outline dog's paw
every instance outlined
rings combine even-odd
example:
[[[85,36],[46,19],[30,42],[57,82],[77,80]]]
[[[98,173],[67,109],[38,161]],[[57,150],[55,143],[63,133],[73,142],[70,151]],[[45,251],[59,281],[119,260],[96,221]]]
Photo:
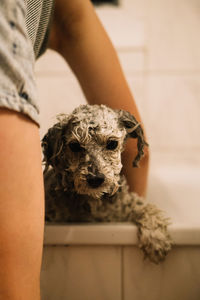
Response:
[[[158,264],[160,262],[164,261],[165,258],[171,249],[173,243],[171,238],[167,231],[163,228],[164,229],[157,228],[157,229],[153,231],[146,228],[140,228],[138,234],[139,242],[139,246],[143,251],[145,258],[147,258],[154,263]]]

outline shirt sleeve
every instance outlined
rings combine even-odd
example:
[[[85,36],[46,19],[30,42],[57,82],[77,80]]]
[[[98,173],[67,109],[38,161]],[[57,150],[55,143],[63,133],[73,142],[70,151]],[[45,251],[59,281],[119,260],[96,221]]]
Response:
[[[26,24],[26,6],[24,0],[1,0],[0,3],[0,107],[11,109],[27,115],[35,122],[39,125],[39,111],[37,101],[38,98],[37,93],[34,72],[35,57],[34,53],[33,46],[27,33]]]

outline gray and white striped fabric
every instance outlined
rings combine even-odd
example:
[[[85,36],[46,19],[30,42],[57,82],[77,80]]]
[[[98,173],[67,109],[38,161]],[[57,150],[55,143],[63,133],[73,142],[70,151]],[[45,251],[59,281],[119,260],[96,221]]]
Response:
[[[34,72],[35,59],[39,57],[44,52],[47,43],[49,26],[51,21],[51,17],[53,9],[53,0],[0,0],[0,107],[6,108],[12,110],[28,115],[32,120],[39,124],[39,117],[38,98]]]
[[[47,41],[48,39],[49,25],[50,25],[53,8],[54,0],[24,0],[27,9],[26,10],[26,25],[28,34],[33,46],[36,58],[42,54],[45,50]]]

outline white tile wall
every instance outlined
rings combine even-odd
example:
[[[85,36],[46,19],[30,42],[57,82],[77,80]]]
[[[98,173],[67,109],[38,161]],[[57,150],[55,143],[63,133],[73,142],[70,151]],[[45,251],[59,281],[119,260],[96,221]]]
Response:
[[[36,75],[38,78],[43,77],[54,76],[54,77],[58,76],[63,75],[71,77],[72,76],[71,71],[64,59],[63,57],[56,52],[52,50],[47,50],[44,55],[39,58],[36,64],[35,69]]]
[[[126,10],[126,12],[131,14],[133,16],[138,18],[139,17],[146,17],[148,12],[148,10],[147,6],[148,0],[119,0],[120,3],[124,10]]]
[[[146,0],[146,4],[148,11],[146,22],[148,22],[147,33],[147,45],[149,52],[149,70],[169,70],[194,71],[192,70],[200,71],[200,44],[199,40],[200,30],[200,4],[199,0],[154,0],[150,1]]]
[[[74,77],[69,78],[65,75],[61,75],[57,76],[53,75],[54,76],[48,76],[40,77],[38,81],[38,88],[40,95],[40,110],[41,128],[40,132],[42,137],[46,133],[47,129],[51,126],[56,122],[56,115],[63,113],[71,113],[74,108],[81,104],[83,104],[86,102],[80,87]]]
[[[140,49],[144,47],[145,43],[145,29],[144,25],[145,25],[143,18],[133,18],[131,11],[124,9],[123,5],[120,9],[107,6],[100,6],[96,11],[111,40],[117,49],[120,49],[129,47],[133,47],[136,49]]]
[[[149,137],[149,141],[153,151],[172,151],[181,153],[183,150],[194,151],[200,149],[200,120],[199,116],[200,112],[200,74],[195,76],[185,75],[152,74],[147,78],[146,85],[146,109],[147,113],[145,119]]]
[[[127,78],[132,75],[140,75],[143,73],[145,66],[145,49],[141,49],[135,50],[135,49],[130,47],[130,48],[121,49],[118,53],[119,58],[124,71],[126,72],[126,74]]]

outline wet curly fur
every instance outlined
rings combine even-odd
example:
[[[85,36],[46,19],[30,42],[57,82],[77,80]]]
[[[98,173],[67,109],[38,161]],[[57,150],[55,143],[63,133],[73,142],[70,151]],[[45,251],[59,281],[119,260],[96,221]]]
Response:
[[[42,141],[45,165],[44,176],[46,200],[46,223],[59,222],[65,223],[74,222],[134,222],[138,228],[138,234],[139,246],[150,260],[157,263],[163,260],[171,248],[172,242],[167,230],[169,221],[155,205],[148,203],[142,198],[135,193],[129,192],[126,180],[121,173],[122,166],[121,161],[121,155],[127,138],[137,138],[137,143],[138,153],[133,162],[133,166],[137,167],[140,159],[144,154],[143,148],[148,145],[144,139],[143,131],[140,125],[130,113],[122,110],[113,110],[103,105],[82,105],[73,111],[71,115],[60,115],[56,124],[48,130]]]

